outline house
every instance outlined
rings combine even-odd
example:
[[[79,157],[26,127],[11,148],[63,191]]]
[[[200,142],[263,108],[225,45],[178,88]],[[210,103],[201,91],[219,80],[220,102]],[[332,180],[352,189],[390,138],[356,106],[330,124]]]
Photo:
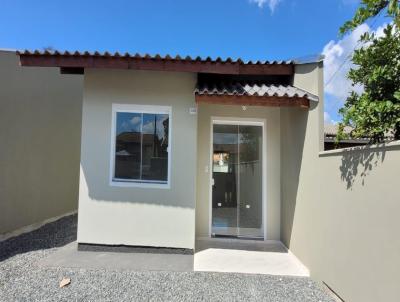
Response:
[[[331,150],[339,148],[343,148],[359,146],[363,146],[368,144],[370,140],[369,138],[353,138],[343,139],[339,141],[336,145],[336,139],[338,131],[338,125],[326,124],[324,126],[324,150]],[[347,125],[344,129],[344,133],[346,134],[350,134],[352,128],[348,126]]]
[[[241,60],[141,55],[80,52],[19,51],[21,66],[58,67],[62,74],[75,74],[84,76],[82,119],[78,228],[78,244],[144,246],[193,250],[196,237],[219,236],[288,241],[290,236],[291,210],[294,193],[298,185],[298,170],[301,165],[311,165],[323,148],[323,64],[321,58],[305,62],[294,61],[246,62]]]
[[[342,139],[337,143],[336,142],[338,131],[338,125],[326,124],[324,126],[324,150],[330,150],[343,148],[347,148],[361,146],[365,146],[371,143],[371,138],[367,136],[363,137],[355,138],[357,137],[351,137],[351,133],[354,128],[347,126],[344,127],[344,134],[350,137]],[[394,136],[392,131],[387,131],[389,132],[385,133],[383,141],[386,143],[394,141]]]

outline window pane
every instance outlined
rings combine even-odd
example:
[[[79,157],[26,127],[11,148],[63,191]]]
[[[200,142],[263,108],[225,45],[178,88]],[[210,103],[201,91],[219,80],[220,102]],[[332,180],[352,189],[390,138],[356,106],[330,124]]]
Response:
[[[238,221],[237,217],[238,213],[237,201],[238,175],[238,125],[225,125],[213,124],[213,178],[214,182],[212,188],[212,233],[219,235],[230,235],[237,236],[237,231]]]
[[[141,135],[142,113],[135,113],[117,112],[116,134],[115,167],[115,178],[126,179],[140,179],[141,144]]]
[[[146,180],[167,181],[168,173],[168,152],[167,154],[168,144],[169,118],[168,114],[151,114],[143,113],[143,126],[142,131],[143,131],[142,154],[142,175],[141,179]]]
[[[239,125],[239,169],[240,173],[239,194],[239,219],[240,235],[261,237],[263,233],[262,228],[262,126],[257,126]]]

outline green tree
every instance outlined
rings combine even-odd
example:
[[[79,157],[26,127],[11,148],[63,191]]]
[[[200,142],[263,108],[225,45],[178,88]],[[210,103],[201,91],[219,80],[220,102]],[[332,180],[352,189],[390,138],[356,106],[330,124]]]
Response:
[[[387,16],[392,18],[393,22],[386,26],[383,36],[379,37],[372,33],[366,33],[361,37],[362,47],[354,51],[352,58],[355,67],[349,71],[348,77],[352,82],[352,86],[359,85],[363,86],[363,93],[352,92],[339,112],[344,119],[339,125],[338,140],[346,137],[343,130],[346,125],[354,128],[350,135],[354,137],[370,137],[372,142],[382,142],[386,134],[391,132],[395,139],[400,139],[400,26],[400,0],[362,0],[360,8],[356,12],[354,18],[343,25],[339,31],[343,34],[353,30],[359,25],[383,11],[387,11]]]
[[[382,11],[386,10],[388,17],[392,18],[396,24],[397,28],[400,28],[400,0],[361,0],[360,6],[357,10],[352,20],[347,21],[340,29],[340,33],[344,34],[355,29],[358,26],[365,22],[369,19],[378,15]]]

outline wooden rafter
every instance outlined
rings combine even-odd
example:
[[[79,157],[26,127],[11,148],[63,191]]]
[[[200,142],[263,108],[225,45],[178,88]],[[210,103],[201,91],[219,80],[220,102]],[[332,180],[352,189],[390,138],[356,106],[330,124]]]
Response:
[[[254,106],[261,106],[284,107],[293,107],[310,108],[310,102],[307,98],[293,97],[288,97],[262,96],[264,97],[256,96],[248,96],[226,95],[195,95],[196,103],[220,104],[223,105],[231,105]]]
[[[23,66],[58,67],[68,70],[68,68],[97,68],[145,70],[184,72],[225,74],[240,75],[293,75],[294,71],[294,64],[246,64],[234,61],[230,62],[206,61],[186,60],[166,59],[139,57],[112,56],[78,55],[66,55],[30,54],[20,53],[20,64]]]

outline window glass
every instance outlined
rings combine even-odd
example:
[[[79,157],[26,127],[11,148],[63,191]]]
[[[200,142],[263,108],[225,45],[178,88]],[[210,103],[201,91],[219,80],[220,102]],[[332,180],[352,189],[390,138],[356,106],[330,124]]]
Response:
[[[168,145],[168,124],[169,122],[168,115],[164,114],[143,114],[143,128],[142,132],[143,136],[142,151],[142,179],[147,180],[167,180],[168,164],[168,155],[167,151]]]
[[[141,130],[142,114],[135,113],[117,112],[116,139],[115,162],[115,178],[124,179],[140,179],[141,146]]]
[[[116,125],[114,179],[132,181],[146,182],[167,183],[168,179],[168,148],[169,126],[169,114],[125,112],[116,112]]]

